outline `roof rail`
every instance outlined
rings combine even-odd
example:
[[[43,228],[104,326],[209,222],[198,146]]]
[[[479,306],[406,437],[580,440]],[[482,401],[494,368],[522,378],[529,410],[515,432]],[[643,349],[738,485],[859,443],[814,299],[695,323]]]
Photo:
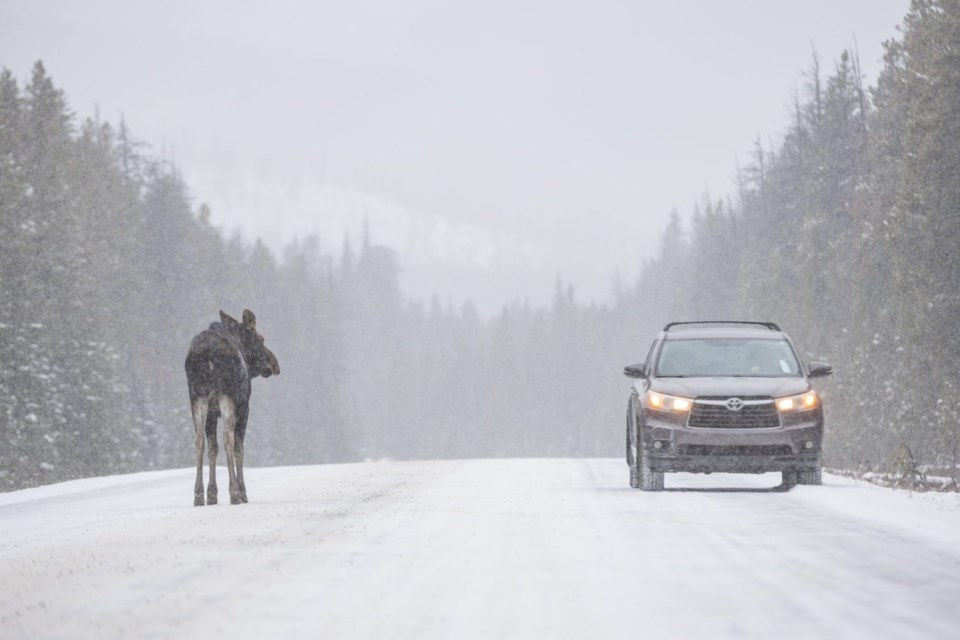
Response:
[[[772,331],[781,331],[780,327],[775,323],[771,322],[745,321],[717,320],[712,321],[698,321],[676,322],[670,322],[664,327],[663,331],[668,331],[673,327],[680,325],[758,325],[766,328]]]

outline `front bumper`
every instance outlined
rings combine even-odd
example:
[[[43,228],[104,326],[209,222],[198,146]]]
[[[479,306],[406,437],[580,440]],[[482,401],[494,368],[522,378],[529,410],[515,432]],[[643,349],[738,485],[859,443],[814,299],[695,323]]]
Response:
[[[819,468],[823,434],[823,412],[816,412],[810,419],[771,429],[714,429],[692,428],[666,420],[659,420],[654,416],[644,415],[640,430],[640,444],[644,457],[652,472],[708,472],[758,473],[774,471],[796,471]]]

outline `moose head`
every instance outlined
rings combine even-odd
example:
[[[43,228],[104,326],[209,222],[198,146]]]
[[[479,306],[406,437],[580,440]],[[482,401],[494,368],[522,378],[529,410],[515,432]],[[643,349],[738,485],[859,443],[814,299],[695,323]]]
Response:
[[[251,378],[259,376],[267,378],[273,375],[279,375],[280,370],[277,358],[264,344],[265,338],[256,331],[256,319],[252,311],[245,309],[242,315],[242,324],[220,309],[221,322],[228,330],[239,337],[242,350]]]

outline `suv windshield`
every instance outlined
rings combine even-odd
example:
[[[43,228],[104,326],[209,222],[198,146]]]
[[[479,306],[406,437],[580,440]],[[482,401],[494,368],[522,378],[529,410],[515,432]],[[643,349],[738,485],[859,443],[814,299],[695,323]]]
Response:
[[[800,367],[792,348],[786,340],[755,339],[751,338],[704,338],[700,339],[671,339],[664,342],[658,359],[657,376],[664,377],[795,377],[800,376]]]

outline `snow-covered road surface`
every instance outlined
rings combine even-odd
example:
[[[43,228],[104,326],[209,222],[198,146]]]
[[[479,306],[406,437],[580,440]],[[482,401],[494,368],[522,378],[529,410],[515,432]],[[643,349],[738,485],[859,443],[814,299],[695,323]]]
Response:
[[[652,494],[628,489],[626,464],[618,460],[483,460],[357,464],[248,470],[249,505],[192,507],[193,470],[179,470],[84,480],[0,495],[0,635],[4,640],[48,638],[726,638],[960,638],[960,497],[956,494],[909,494],[828,476],[823,487],[799,487],[788,493],[771,492],[780,476],[668,475],[664,493]]]

